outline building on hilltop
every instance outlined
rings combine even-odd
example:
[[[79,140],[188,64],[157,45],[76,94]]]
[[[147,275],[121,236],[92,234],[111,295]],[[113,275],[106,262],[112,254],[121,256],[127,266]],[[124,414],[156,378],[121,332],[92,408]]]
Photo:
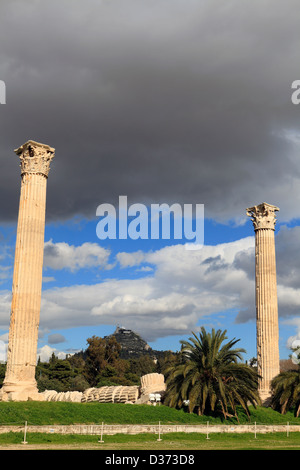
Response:
[[[121,347],[120,357],[124,359],[136,358],[142,355],[148,355],[154,359],[163,355],[165,351],[158,351],[154,350],[148,345],[146,341],[142,339],[140,335],[131,330],[124,327],[117,326],[116,329],[112,335],[104,337],[104,339],[114,336]]]

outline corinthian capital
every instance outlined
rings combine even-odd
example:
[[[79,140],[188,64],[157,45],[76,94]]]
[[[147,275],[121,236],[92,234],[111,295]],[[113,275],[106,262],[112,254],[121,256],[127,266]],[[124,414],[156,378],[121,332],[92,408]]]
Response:
[[[271,205],[267,203],[263,203],[256,206],[246,209],[248,217],[250,216],[254,226],[254,230],[264,229],[268,229],[275,230],[276,218],[275,212],[280,210],[278,207]]]
[[[47,145],[35,142],[36,141],[30,140],[14,151],[20,157],[21,176],[25,173],[30,173],[41,174],[47,177],[50,169],[50,163],[53,158],[55,153],[55,149],[50,147]]]

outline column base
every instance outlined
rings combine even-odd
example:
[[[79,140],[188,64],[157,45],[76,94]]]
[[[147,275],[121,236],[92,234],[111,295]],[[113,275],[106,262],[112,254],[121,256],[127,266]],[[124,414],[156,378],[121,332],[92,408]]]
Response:
[[[259,390],[259,394],[262,404],[263,407],[269,407],[271,402],[272,397],[271,392],[270,390]]]
[[[11,384],[5,383],[0,391],[0,401],[43,401],[44,399],[42,394],[38,392],[37,387],[31,384],[26,383],[22,384]]]

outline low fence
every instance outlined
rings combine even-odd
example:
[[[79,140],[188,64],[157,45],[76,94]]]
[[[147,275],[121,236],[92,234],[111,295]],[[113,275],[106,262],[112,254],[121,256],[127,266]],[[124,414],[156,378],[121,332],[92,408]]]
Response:
[[[0,425],[0,433],[15,432],[33,433],[34,432],[45,433],[94,435],[101,436],[105,435],[126,434],[131,435],[147,433],[161,435],[171,433],[196,433],[208,435],[212,433],[245,433],[260,434],[282,432],[289,434],[291,432],[300,432],[300,425],[288,423],[282,424],[256,424],[256,423],[237,425],[219,425],[207,423],[200,425],[192,425],[180,424],[174,425],[161,423],[148,425],[139,424],[133,425],[116,425],[103,423],[90,425],[86,424],[68,425],[34,425],[26,422],[21,424]]]

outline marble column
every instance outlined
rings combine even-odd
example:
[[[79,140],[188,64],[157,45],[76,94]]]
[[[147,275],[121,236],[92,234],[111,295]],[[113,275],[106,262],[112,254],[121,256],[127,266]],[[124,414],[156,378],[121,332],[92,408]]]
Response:
[[[15,401],[38,400],[38,391],[35,376],[37,356],[38,329],[39,325],[42,283],[46,198],[46,192],[47,180],[51,161],[54,156],[55,150],[47,145],[41,144],[30,140],[15,151],[20,158],[21,176],[21,186],[15,254],[12,294],[12,299],[6,373],[3,386],[0,392],[0,398],[4,401],[10,400]]]
[[[280,371],[279,362],[279,340],[278,317],[277,285],[276,276],[275,241],[274,235],[276,220],[275,212],[280,210],[278,207],[265,203],[247,209],[247,215],[252,217],[255,233],[255,270],[256,292],[256,315],[257,337],[257,358],[258,372],[261,377],[259,380],[259,393],[263,404],[268,405],[271,395],[270,384],[272,380]]]

